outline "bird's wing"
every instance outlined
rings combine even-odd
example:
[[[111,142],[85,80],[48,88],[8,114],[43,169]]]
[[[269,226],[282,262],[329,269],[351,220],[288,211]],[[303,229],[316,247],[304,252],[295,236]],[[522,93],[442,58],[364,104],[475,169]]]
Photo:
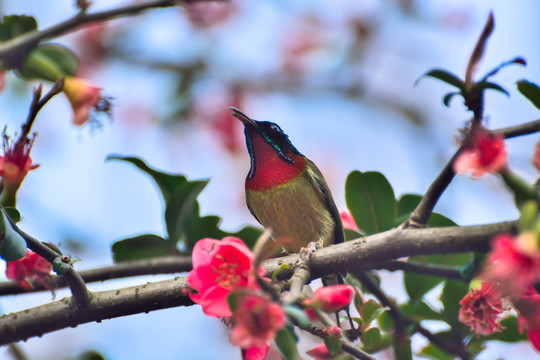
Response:
[[[329,188],[322,174],[315,164],[310,160],[306,158],[308,171],[310,171],[312,176],[310,178],[314,179],[316,188],[321,194],[324,200],[326,207],[329,211],[336,225],[334,231],[334,243],[340,243],[344,242],[344,231],[342,221],[338,210],[331,193]]]

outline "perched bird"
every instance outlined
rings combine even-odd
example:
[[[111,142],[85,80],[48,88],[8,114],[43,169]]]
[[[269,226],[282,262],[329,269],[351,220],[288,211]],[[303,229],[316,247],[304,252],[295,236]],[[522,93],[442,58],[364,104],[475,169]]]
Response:
[[[290,141],[288,137],[276,123],[253,120],[236,108],[231,108],[234,116],[244,123],[246,143],[251,161],[251,166],[245,182],[246,203],[252,215],[266,228],[271,228],[273,236],[288,253],[296,253],[311,242],[315,242],[319,247],[344,242],[344,232],[342,222],[328,186],[322,174],[315,164],[299,152]]]

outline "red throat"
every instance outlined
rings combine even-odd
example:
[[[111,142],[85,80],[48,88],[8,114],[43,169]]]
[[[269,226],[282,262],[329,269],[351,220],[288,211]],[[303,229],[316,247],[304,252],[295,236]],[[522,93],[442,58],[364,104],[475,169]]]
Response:
[[[251,180],[248,176],[246,180],[246,188],[255,191],[260,191],[269,190],[275,187],[285,184],[294,179],[306,169],[306,161],[304,156],[291,152],[284,154],[292,159],[295,163],[290,163],[281,158],[273,147],[268,143],[258,134],[251,135],[254,158],[255,172]]]

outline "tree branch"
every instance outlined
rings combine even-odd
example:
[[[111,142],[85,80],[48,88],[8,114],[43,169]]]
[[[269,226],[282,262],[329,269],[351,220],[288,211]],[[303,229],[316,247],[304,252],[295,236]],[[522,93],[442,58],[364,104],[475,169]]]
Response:
[[[372,269],[383,269],[391,271],[403,271],[442,277],[453,280],[468,281],[461,274],[459,270],[454,267],[449,267],[420,264],[412,262],[395,260],[392,260],[373,266]],[[0,282],[0,290],[2,284]],[[0,292],[1,295],[1,289]]]
[[[407,220],[401,225],[404,228],[414,227],[413,228],[425,227],[438,200],[453,179],[455,175],[453,167],[455,161],[463,150],[462,145],[452,157],[429,187],[422,199],[420,203]],[[530,122],[511,127],[504,128],[491,131],[491,134],[502,135],[506,138],[510,138],[533,133],[540,131],[540,120],[536,120]]]
[[[316,250],[311,257],[312,275],[318,277],[348,270],[366,269],[375,264],[405,256],[478,251],[488,251],[491,237],[502,232],[516,232],[517,222],[504,222],[495,224],[464,227],[431,228],[423,229],[396,229]],[[65,299],[0,317],[0,346],[64,328],[90,322],[177,306],[185,306],[193,303],[182,291],[188,288],[184,277],[175,279],[115,290],[94,293],[88,304],[83,308],[74,307],[70,297]],[[298,258],[298,253],[283,257],[268,260],[263,263],[267,276],[271,276],[283,263],[288,263],[291,269],[284,269],[278,274],[280,278],[290,277]]]
[[[37,46],[40,42],[64,35],[86,24],[98,21],[104,21],[123,16],[135,15],[146,10],[154,8],[165,8],[194,2],[209,1],[224,1],[222,0],[157,0],[144,3],[135,3],[114,9],[90,14],[82,12],[67,20],[43,30],[37,30],[23,34],[0,44],[0,59],[8,58],[26,49]]]
[[[167,274],[186,272],[192,270],[192,263],[191,256],[169,256],[144,260],[124,262],[109,266],[93,269],[77,271],[85,283],[89,283],[114,279],[144,275]],[[31,282],[33,289],[29,290],[22,289],[15,281],[8,281],[0,282],[0,296],[7,295],[11,295],[48,290],[39,281],[35,280]],[[50,280],[54,289],[65,287],[68,284],[62,276],[53,275]]]

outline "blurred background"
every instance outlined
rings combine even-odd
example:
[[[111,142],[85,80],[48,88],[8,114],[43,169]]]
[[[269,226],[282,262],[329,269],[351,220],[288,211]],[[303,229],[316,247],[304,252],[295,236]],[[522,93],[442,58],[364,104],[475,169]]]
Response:
[[[463,77],[468,58],[491,10],[496,24],[478,75],[517,55],[525,57],[529,65],[504,68],[493,80],[509,90],[510,98],[495,92],[486,93],[486,117],[491,129],[538,119],[538,111],[516,91],[515,82],[522,78],[540,82],[539,1],[396,0],[270,1],[233,0],[225,3],[196,3],[184,8],[159,9],[81,29],[54,41],[69,46],[80,58],[79,74],[113,98],[113,116],[79,127],[71,124],[72,109],[63,94],[56,97],[39,113],[34,130],[38,133],[32,153],[33,160],[42,166],[29,174],[19,192],[18,205],[24,219],[20,226],[33,237],[60,245],[63,251],[82,258],[75,268],[84,269],[112,264],[110,245],[116,240],[143,233],[164,234],[161,198],[149,179],[127,163],[104,161],[109,154],[140,156],[155,168],[197,179],[212,179],[200,197],[201,213],[222,216],[222,228],[232,231],[255,222],[244,203],[243,188],[249,164],[241,123],[230,116],[229,106],[238,107],[253,118],[278,122],[298,149],[316,163],[326,177],[339,208],[345,208],[344,187],[347,175],[353,170],[383,172],[398,195],[424,192],[455,150],[458,131],[471,118],[457,96],[447,109],[440,100],[450,86],[429,78],[413,85],[426,70],[442,67]],[[87,350],[98,350],[108,359],[239,359],[239,350],[228,344],[226,328],[216,319],[205,317],[198,306],[160,311],[79,326],[29,340],[20,346],[30,359],[74,359]],[[512,198],[496,177],[490,176],[477,180],[457,176],[435,209],[461,225],[491,223],[517,218]],[[5,88],[0,94],[0,123],[7,125],[8,134],[16,133],[26,117],[34,85],[7,74]],[[75,15],[74,1],[2,0],[0,6],[1,15],[24,14],[34,16],[43,29]],[[510,167],[531,182],[539,176],[530,163],[537,134],[508,141]],[[50,292],[0,298],[0,310],[11,313],[52,300]],[[91,290],[113,289],[171,277],[152,276],[90,285]],[[527,343],[513,346],[510,358],[538,356]],[[508,345],[492,345],[479,358],[507,357]],[[94,0],[90,11],[110,9],[130,1]],[[311,348],[317,339],[303,339],[301,349]],[[390,294],[400,299],[406,295],[395,285]],[[399,273],[385,277],[384,282],[399,280]],[[0,348],[0,358],[9,358],[6,348]],[[69,294],[65,291],[58,291],[57,299]],[[417,351],[423,343],[417,339]]]

